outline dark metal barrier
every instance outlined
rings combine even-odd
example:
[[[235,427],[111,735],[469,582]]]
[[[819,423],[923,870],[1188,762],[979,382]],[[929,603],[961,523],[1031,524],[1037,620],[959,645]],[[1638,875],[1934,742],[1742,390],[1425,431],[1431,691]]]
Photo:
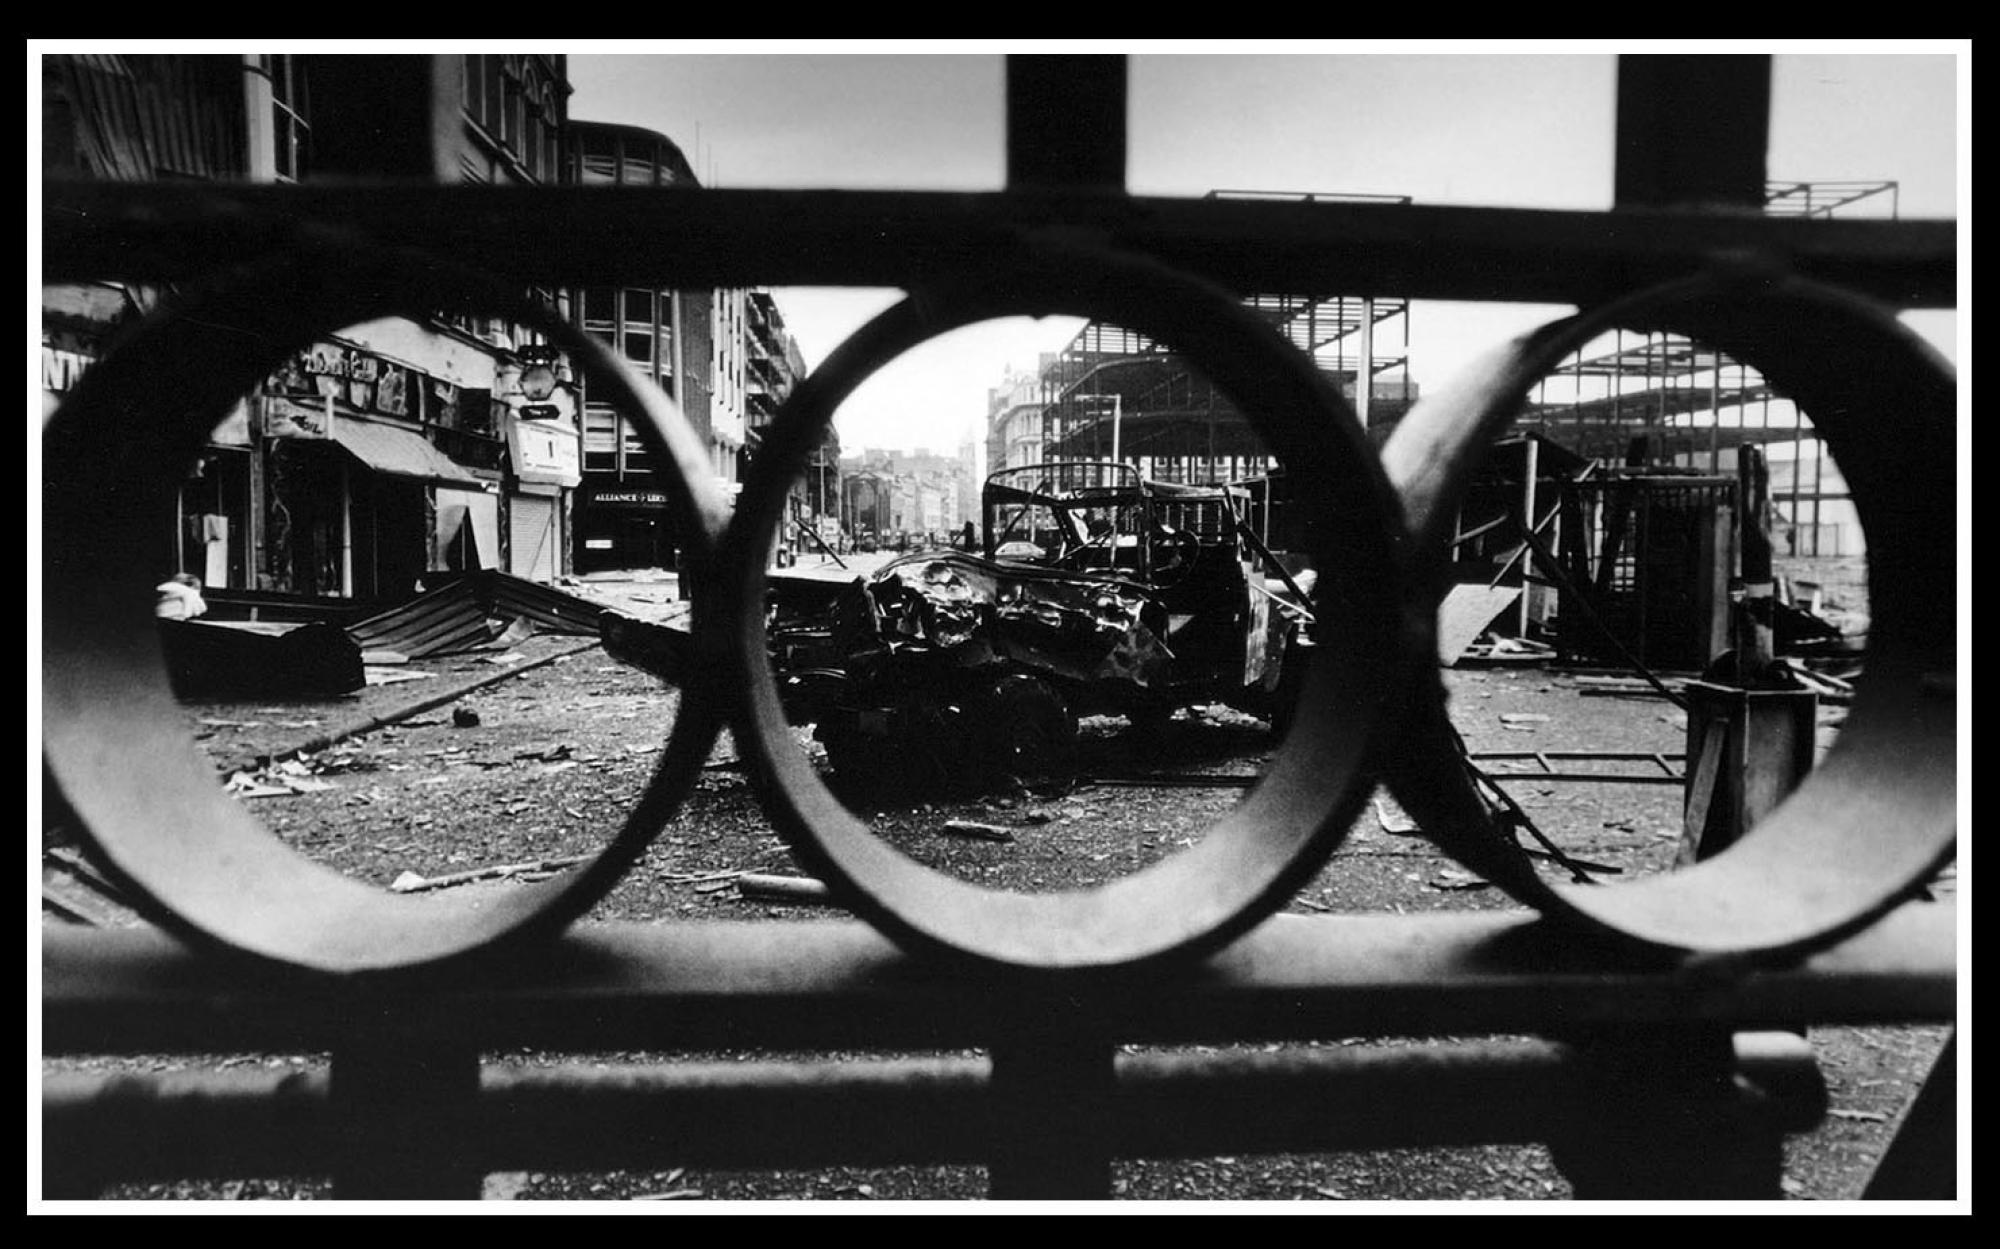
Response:
[[[1956,804],[1952,472],[1955,379],[1892,319],[1894,307],[1949,305],[1956,257],[1951,222],[1802,222],[1672,207],[1688,136],[1621,128],[1620,174],[1646,154],[1648,200],[1602,213],[1133,199],[1104,184],[1123,129],[1104,126],[1104,78],[1081,95],[1098,137],[1062,127],[1064,74],[1009,96],[1012,187],[994,195],[75,185],[46,190],[44,277],[196,282],[81,382],[44,435],[45,491],[44,771],[105,867],[185,949],[153,934],[47,935],[43,947],[47,1052],[329,1051],[327,1072],[293,1080],[52,1078],[44,1082],[45,1183],[72,1195],[120,1177],[235,1174],[250,1166],[335,1173],[342,1196],[472,1196],[486,1170],[675,1162],[748,1167],[839,1161],[985,1161],[995,1196],[1105,1196],[1112,1157],[1534,1139],[1550,1142],[1581,1195],[1775,1195],[1778,1138],[1816,1122],[1824,1097],[1808,1050],[1763,1032],[1833,1022],[1949,1021],[1954,1003],[1953,907],[1903,902],[1954,853]],[[648,793],[597,860],[483,910],[375,893],[288,852],[217,789],[179,733],[131,553],[137,528],[232,398],[317,330],[385,313],[472,302],[538,315],[496,293],[512,285],[897,284],[913,294],[808,378],[780,418],[726,534],[684,422],[658,395],[626,385],[590,338],[549,322],[546,330],[619,389],[659,462],[678,469],[703,664]],[[789,750],[762,651],[762,569],[785,489],[842,396],[889,358],[947,328],[1020,312],[1100,316],[1156,334],[1202,361],[1284,456],[1341,488],[1321,498],[1322,613],[1343,592],[1338,629],[1267,779],[1196,849],[1101,890],[1028,897],[946,881],[870,839]],[[1492,819],[1453,757],[1432,640],[1436,564],[1473,461],[1539,375],[1593,334],[1617,325],[1698,334],[1749,361],[1806,402],[1843,458],[1869,530],[1878,612],[1867,677],[1834,757],[1743,843],[1687,871],[1624,887],[1551,888]],[[1503,348],[1460,389],[1420,403],[1377,459],[1339,396],[1278,338],[1240,316],[1231,294],[1304,283],[1414,297],[1572,302],[1586,311]],[[572,928],[674,811],[724,720],[746,746],[777,828],[863,923]],[[1332,850],[1378,773],[1440,846],[1538,911],[1539,917],[1271,918]],[[620,1077],[482,1069],[481,1054],[526,1044],[550,1051],[978,1048],[987,1058],[850,1065],[659,1066]],[[1388,1035],[1541,1035],[1547,1042],[1465,1042],[1411,1057],[1119,1055],[1120,1045],[1293,1041]],[[773,1122],[783,1092],[785,1132],[761,1137],[715,1119]],[[272,297],[273,275],[317,297],[291,307]],[[1070,135],[1052,152],[1026,149],[1035,133]]]

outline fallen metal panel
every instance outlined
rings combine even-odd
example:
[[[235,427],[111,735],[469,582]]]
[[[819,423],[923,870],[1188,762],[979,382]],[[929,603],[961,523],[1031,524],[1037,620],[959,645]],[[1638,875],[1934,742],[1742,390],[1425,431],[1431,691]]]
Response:
[[[413,659],[470,650],[494,639],[489,620],[530,620],[540,631],[587,636],[597,635],[602,606],[495,570],[484,570],[458,577],[403,604],[349,626],[348,632],[365,648],[395,650]]]
[[[1449,591],[1439,609],[1438,634],[1439,662],[1446,666],[1454,665],[1495,619],[1518,599],[1522,592],[1520,587],[1493,587],[1480,584],[1468,583],[1455,586]]]

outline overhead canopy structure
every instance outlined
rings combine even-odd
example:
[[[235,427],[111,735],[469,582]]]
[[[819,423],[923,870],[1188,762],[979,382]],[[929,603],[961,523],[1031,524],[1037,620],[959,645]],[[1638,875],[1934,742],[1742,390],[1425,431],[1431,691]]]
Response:
[[[352,420],[341,420],[334,424],[333,440],[364,465],[375,471],[451,487],[481,489],[485,483],[439,451],[420,434],[386,425]]]

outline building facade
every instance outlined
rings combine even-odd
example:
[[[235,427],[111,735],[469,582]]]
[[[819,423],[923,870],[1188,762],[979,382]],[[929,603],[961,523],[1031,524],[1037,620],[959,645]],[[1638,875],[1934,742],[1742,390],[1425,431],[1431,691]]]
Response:
[[[1044,461],[1043,430],[1043,390],[1041,372],[1021,372],[1010,367],[1004,374],[1000,385],[989,390],[986,446],[989,471],[1038,464]],[[1040,366],[1045,369],[1052,363],[1053,353],[1044,353]]]
[[[767,429],[808,369],[800,346],[787,329],[783,314],[770,290],[756,289],[742,292],[744,313],[742,347],[746,386],[745,396],[749,450],[754,457]],[[775,555],[786,560],[799,553],[838,547],[841,542],[838,433],[829,426],[812,452],[803,473],[789,485],[782,522],[775,537]]]
[[[580,479],[573,405],[560,390],[531,405],[520,386],[524,353],[532,355],[542,336],[499,317],[439,315],[335,327],[279,366],[217,427],[169,515],[160,518],[154,560],[162,570],[202,577],[212,603],[235,596],[357,606],[400,600],[442,574],[489,567],[548,581],[566,571],[561,536],[569,491]],[[325,178],[399,178],[529,184],[558,177],[568,87],[561,55],[49,55],[42,60],[44,175],[54,178],[286,182]],[[161,293],[117,284],[44,288],[42,328],[44,411],[51,411],[120,326],[152,308]],[[557,292],[531,292],[558,309]]]

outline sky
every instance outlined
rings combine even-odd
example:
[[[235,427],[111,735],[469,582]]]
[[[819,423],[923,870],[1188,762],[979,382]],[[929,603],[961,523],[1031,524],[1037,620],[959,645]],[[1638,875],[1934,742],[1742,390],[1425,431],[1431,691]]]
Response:
[[[1619,50],[1772,52],[1774,59],[1769,176],[1780,179],[1896,181],[1902,217],[1969,217],[1966,165],[1969,50],[1944,42],[1511,46],[1506,52],[1300,42],[1272,51],[1255,44],[1170,43],[832,45],[618,44],[615,51],[568,49],[572,118],[647,126],[676,140],[706,186],[994,191],[1004,186],[1003,54],[1007,51],[1123,52],[1130,57],[1127,188],[1137,195],[1200,196],[1214,189],[1405,195],[1420,203],[1595,210],[1611,205],[1615,56]],[[1078,320],[988,322],[929,343],[883,369],[836,414],[844,447],[953,449],[984,421],[988,389],[1071,340]],[[1570,310],[1565,307],[1417,302],[1408,315],[1412,375],[1425,390],[1440,385],[1482,349]],[[781,288],[775,297],[810,366],[899,295],[899,291]],[[1910,314],[1911,325],[1956,359],[1961,319],[1947,311]]]

